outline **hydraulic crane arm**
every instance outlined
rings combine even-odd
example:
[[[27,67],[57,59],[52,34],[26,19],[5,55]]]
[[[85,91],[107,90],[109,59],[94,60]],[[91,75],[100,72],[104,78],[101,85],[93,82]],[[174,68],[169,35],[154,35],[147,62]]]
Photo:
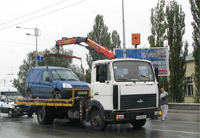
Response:
[[[93,41],[88,38],[84,37],[78,37],[68,38],[64,37],[60,40],[56,41],[56,47],[59,48],[59,46],[67,45],[72,44],[77,44],[83,46],[88,49],[90,50],[94,50],[99,53],[104,55],[109,59],[114,59],[115,57],[114,53],[106,48]],[[79,44],[83,42],[85,43],[89,46],[85,46],[81,44]]]

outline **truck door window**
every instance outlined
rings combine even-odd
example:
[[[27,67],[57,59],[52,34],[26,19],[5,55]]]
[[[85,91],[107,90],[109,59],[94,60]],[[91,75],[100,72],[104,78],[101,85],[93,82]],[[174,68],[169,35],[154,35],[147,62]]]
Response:
[[[100,64],[102,65],[97,65],[96,68],[96,81],[103,82],[107,81],[105,80],[110,80],[111,79],[110,74],[109,65],[105,64]]]

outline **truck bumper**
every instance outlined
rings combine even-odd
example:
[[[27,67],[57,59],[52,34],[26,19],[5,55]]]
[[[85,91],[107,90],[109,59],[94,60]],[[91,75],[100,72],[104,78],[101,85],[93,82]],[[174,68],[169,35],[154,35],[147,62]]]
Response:
[[[154,109],[150,109],[152,110],[147,110],[127,111],[126,112],[120,111],[110,112],[109,114],[111,115],[105,120],[109,122],[119,123],[124,122],[124,123],[128,122],[132,122],[132,121],[145,119],[149,118],[153,118],[161,116],[162,112],[160,110]],[[108,111],[106,114],[108,115]]]

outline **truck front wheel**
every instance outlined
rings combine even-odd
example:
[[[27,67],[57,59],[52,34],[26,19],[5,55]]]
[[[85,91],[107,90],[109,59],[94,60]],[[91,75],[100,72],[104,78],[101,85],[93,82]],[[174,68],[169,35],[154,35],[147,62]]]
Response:
[[[105,130],[107,126],[107,122],[104,121],[100,112],[101,111],[96,110],[94,111],[93,111],[90,117],[90,122],[92,129],[97,131],[101,131]]]
[[[132,126],[134,126],[136,128],[140,128],[145,125],[146,121],[146,119],[142,119],[144,120],[138,120],[131,122]]]

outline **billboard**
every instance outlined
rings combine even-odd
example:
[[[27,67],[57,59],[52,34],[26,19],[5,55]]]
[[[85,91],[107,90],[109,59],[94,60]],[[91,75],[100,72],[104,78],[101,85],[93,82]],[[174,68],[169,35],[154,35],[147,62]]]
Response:
[[[136,48],[126,49],[126,57],[129,58],[134,58],[139,59],[150,60],[152,63],[154,67],[158,66],[158,75],[161,76],[168,76],[169,74],[169,62],[168,53],[168,49],[164,47],[155,47],[153,48]],[[117,48],[113,50],[117,58],[123,58],[123,49],[119,49]]]

